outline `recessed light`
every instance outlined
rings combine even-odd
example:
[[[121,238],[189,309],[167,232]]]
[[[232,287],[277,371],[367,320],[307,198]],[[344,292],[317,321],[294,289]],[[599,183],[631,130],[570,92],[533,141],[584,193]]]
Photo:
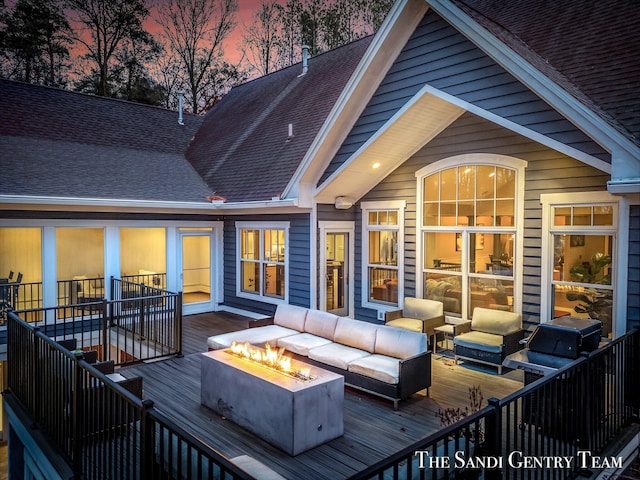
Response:
[[[372,164],[372,168],[375,169],[379,168],[381,165],[381,163],[380,162],[376,162]]]

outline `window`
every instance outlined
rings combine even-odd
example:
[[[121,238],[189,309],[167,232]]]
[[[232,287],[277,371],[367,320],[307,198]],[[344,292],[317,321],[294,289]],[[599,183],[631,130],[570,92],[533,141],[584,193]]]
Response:
[[[252,224],[239,221],[236,225],[238,237],[239,263],[238,274],[238,295],[246,298],[261,297],[267,300],[287,300],[288,252],[288,223],[262,224]]]
[[[547,227],[549,234],[549,243],[547,260],[550,291],[546,293],[550,300],[545,306],[545,318],[555,318],[567,315],[600,320],[603,326],[603,336],[612,336],[613,331],[614,277],[614,264],[616,229],[615,223],[617,204],[613,202],[594,202],[598,197],[598,192],[590,195],[581,194],[575,197],[573,203],[560,203],[556,200],[571,202],[571,195],[546,195],[544,200],[551,200],[546,209],[548,213]],[[589,203],[580,203],[580,199]]]
[[[525,162],[505,157],[494,164],[486,163],[492,156],[470,155],[441,162],[445,169],[432,164],[417,173],[419,229],[418,250],[422,273],[422,297],[443,302],[445,312],[465,318],[470,318],[475,307],[514,311],[515,281],[518,264],[517,258],[518,236],[516,227],[520,201],[516,192],[520,191],[518,167],[524,168]],[[454,166],[457,160],[464,162]]]
[[[404,201],[392,201],[388,202],[362,202],[363,246],[363,292],[364,306],[375,308],[386,305],[394,307],[398,305],[398,299],[403,297],[403,272],[402,263],[404,247],[404,240],[402,230],[404,226],[404,210],[406,205]]]

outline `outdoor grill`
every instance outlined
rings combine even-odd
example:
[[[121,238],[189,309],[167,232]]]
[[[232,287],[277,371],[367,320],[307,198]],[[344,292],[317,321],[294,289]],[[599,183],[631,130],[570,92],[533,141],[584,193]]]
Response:
[[[525,370],[525,384],[530,383],[540,377],[554,372],[558,369],[578,358],[582,352],[589,352],[597,349],[600,342],[602,327],[602,322],[593,319],[567,316],[555,319],[538,325],[532,334],[526,340],[526,345],[524,349],[509,356],[504,360],[503,365],[509,368]]]
[[[529,385],[544,376],[554,374],[557,370],[579,358],[582,352],[589,352],[598,348],[601,339],[602,323],[597,320],[566,316],[538,325],[534,331],[526,340],[526,347],[520,351],[508,356],[503,363],[505,367],[524,370],[524,384]],[[572,425],[570,418],[581,418],[581,405],[579,396],[583,394],[574,384],[576,378],[570,378],[549,383],[541,390],[532,392],[523,398],[522,411],[522,426],[530,425],[552,437],[565,440],[587,440]],[[595,374],[593,398],[601,398],[600,392],[604,391],[603,378]],[[569,416],[558,409],[557,402],[561,398],[571,406]],[[561,388],[562,382],[569,382],[568,387]],[[592,421],[597,421],[598,412]]]

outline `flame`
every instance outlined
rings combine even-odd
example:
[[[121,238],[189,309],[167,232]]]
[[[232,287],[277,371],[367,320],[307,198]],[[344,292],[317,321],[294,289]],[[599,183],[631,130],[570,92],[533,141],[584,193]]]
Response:
[[[254,347],[248,342],[240,343],[232,341],[230,349],[233,354],[240,357],[245,358],[258,364],[263,365],[301,379],[307,380],[311,379],[310,371],[310,367],[303,367],[297,370],[292,367],[291,361],[291,357],[284,355],[286,351],[284,347],[276,348],[267,343],[264,349]]]

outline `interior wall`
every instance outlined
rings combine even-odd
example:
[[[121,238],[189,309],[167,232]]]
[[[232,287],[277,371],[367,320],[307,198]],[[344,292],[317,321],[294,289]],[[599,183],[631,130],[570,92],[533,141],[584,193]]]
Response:
[[[104,229],[100,228],[57,228],[56,233],[57,280],[67,280],[79,275],[85,275],[90,278],[104,277]]]
[[[42,282],[42,230],[39,228],[2,228],[0,231],[0,278],[7,278],[11,270],[15,273],[13,278],[14,282],[19,272],[23,274],[22,283],[38,282]]]
[[[120,228],[120,269],[122,275],[133,275],[141,273],[140,270],[148,271],[156,273],[166,273],[166,228]]]

